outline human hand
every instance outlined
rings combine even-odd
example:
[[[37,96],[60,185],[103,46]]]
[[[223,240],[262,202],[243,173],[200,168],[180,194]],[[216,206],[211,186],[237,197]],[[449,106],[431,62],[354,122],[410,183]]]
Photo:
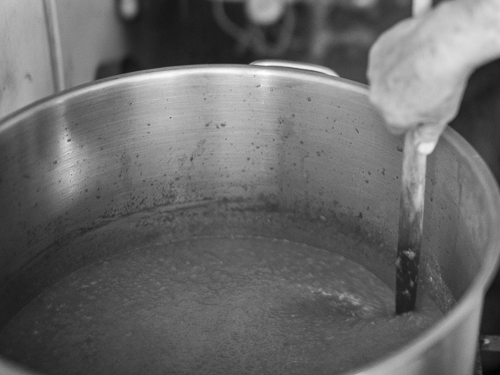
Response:
[[[461,43],[457,42],[457,37],[464,38],[468,35],[461,28],[467,26],[462,24],[462,14],[452,7],[450,3],[444,3],[438,8],[424,15],[402,21],[382,35],[371,48],[369,57],[368,78],[370,85],[370,100],[379,109],[385,120],[388,130],[395,134],[401,134],[411,129],[415,132],[415,146],[422,154],[428,154],[433,151],[441,134],[449,122],[456,116],[468,78],[473,69],[468,59],[464,58]]]

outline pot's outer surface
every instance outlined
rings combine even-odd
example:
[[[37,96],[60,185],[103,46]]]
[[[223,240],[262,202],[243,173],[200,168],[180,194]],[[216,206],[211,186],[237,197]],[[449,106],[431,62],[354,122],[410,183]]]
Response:
[[[41,290],[54,281],[54,275],[47,275],[26,286],[23,296],[16,295],[7,287],[44,254],[43,249],[73,232],[87,230],[106,220],[156,206],[220,199],[239,200],[267,198],[286,209],[330,212],[396,245],[401,159],[401,140],[386,133],[380,117],[369,103],[365,86],[315,73],[287,69],[244,66],[196,66],[153,71],[102,81],[62,93],[17,112],[0,123],[0,244],[0,297],[2,301],[0,327]],[[437,261],[441,274],[428,272],[424,278],[441,278],[458,302],[432,330],[425,333],[398,352],[356,372],[364,374],[471,374],[474,362],[483,296],[497,265],[500,243],[500,195],[493,177],[476,152],[450,128],[446,130],[436,150],[428,160],[428,167],[423,248],[430,263]],[[0,361],[0,372],[7,374],[24,374]]]

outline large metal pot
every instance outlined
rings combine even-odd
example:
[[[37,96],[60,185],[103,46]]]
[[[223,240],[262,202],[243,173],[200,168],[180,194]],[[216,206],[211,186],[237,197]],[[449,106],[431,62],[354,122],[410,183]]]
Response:
[[[271,202],[277,208],[323,218],[335,217],[390,248],[396,244],[400,184],[401,140],[388,134],[382,127],[382,119],[368,102],[366,86],[318,73],[286,68],[246,66],[196,66],[153,71],[102,81],[59,94],[17,112],[0,123],[0,205],[1,209],[0,298],[0,327],[42,290],[73,270],[105,254],[97,248],[92,255],[58,254],[57,246],[76,234],[85,233],[120,216],[155,207],[215,200]],[[477,153],[453,130],[447,129],[428,163],[423,253],[423,280],[445,313],[444,317],[432,328],[398,351],[356,371],[363,374],[472,374],[484,293],[495,271],[500,249],[500,196],[493,177]],[[0,359],[0,373],[5,374],[23,374],[19,368]],[[372,255],[383,259],[389,269],[393,266],[393,252]],[[312,235],[306,240],[322,246],[322,239]],[[456,302],[450,304],[443,289],[449,291]]]

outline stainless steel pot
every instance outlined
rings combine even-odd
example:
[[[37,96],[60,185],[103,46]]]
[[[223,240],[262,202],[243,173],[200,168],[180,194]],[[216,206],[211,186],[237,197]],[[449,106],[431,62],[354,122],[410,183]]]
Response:
[[[396,244],[402,141],[386,133],[380,117],[368,102],[366,86],[319,73],[286,68],[247,66],[194,66],[133,74],[80,87],[43,100],[8,117],[0,123],[0,244],[0,327],[32,298],[79,263],[70,256],[65,265],[38,266],[56,262],[57,257],[46,249],[76,233],[82,233],[114,218],[152,207],[215,200],[268,200],[283,209],[306,212],[310,215],[332,215],[388,244]],[[448,129],[428,162],[424,240],[424,279],[446,314],[434,327],[395,353],[355,372],[361,374],[472,374],[484,293],[497,265],[500,246],[500,195],[493,177],[477,153],[454,130]],[[5,374],[24,374],[22,370],[0,359],[0,373]],[[437,286],[442,283],[456,302],[451,304]],[[392,254],[388,254],[388,267],[392,267]]]

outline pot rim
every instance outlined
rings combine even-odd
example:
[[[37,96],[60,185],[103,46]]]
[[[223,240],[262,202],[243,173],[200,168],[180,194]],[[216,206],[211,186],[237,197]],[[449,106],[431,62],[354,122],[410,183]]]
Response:
[[[480,307],[477,306],[478,298],[482,299],[497,270],[500,257],[500,231],[493,229],[495,223],[500,227],[500,191],[496,181],[486,164],[474,148],[453,129],[447,127],[441,137],[454,148],[477,174],[479,184],[485,189],[486,202],[490,210],[491,236],[488,242],[484,259],[474,280],[454,306],[438,322],[401,348],[375,361],[344,374],[382,373],[400,368],[403,358],[417,358],[455,328],[458,322],[471,311]],[[19,109],[0,120],[0,134],[37,111],[60,104],[86,93],[100,90],[122,84],[132,84],[145,80],[153,80],[162,78],[195,75],[249,75],[267,77],[295,78],[314,83],[344,87],[361,95],[368,96],[368,86],[351,80],[329,76],[321,73],[285,67],[268,67],[237,64],[208,64],[206,65],[190,65],[147,70],[119,75],[77,86],[46,97]],[[13,371],[12,362],[0,356],[0,370],[6,370],[8,374],[17,375],[33,373],[16,364],[17,369]]]

